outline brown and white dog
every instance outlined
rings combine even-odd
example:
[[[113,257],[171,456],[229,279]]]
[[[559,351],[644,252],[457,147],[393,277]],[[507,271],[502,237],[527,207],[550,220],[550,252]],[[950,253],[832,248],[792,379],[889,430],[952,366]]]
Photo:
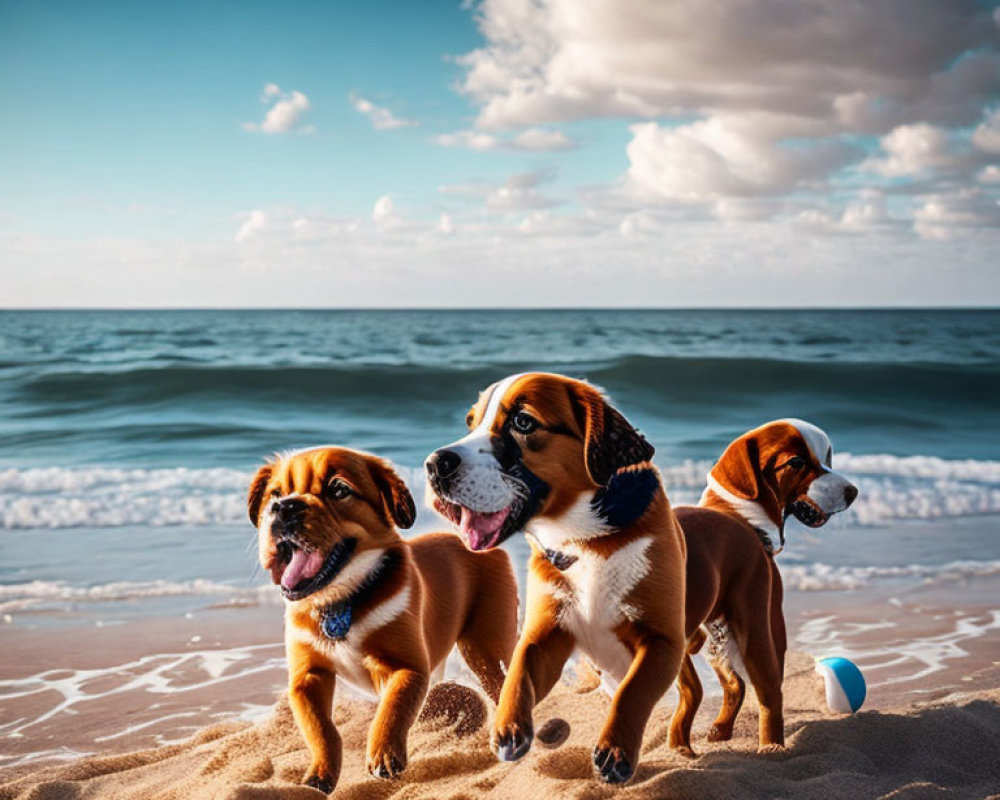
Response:
[[[376,777],[395,777],[405,768],[407,734],[423,702],[430,681],[456,643],[491,698],[496,702],[517,636],[517,586],[509,559],[504,552],[472,553],[451,533],[428,534],[403,541],[395,527],[411,527],[416,511],[409,491],[387,462],[367,454],[343,448],[321,447],[279,457],[260,468],[248,491],[249,517],[259,530],[259,558],[286,600],[285,623],[290,705],[313,758],[303,782],[329,793],[337,783],[341,764],[341,740],[330,716],[336,678],[379,700],[367,744],[367,770]]]
[[[600,778],[616,784],[628,780],[636,768],[643,733],[651,711],[675,679],[687,646],[684,628],[684,540],[651,457],[654,449],[591,385],[559,375],[530,373],[510,376],[486,389],[468,415],[469,435],[431,454],[426,463],[434,508],[458,525],[471,550],[494,548],[515,531],[525,530],[531,543],[525,621],[501,695],[491,737],[498,758],[512,762],[527,753],[533,738],[532,709],[556,683],[570,654],[577,646],[600,666],[614,691],[610,712],[593,752],[593,762]]]
[[[707,487],[697,507],[678,507],[676,511],[688,546],[686,624],[690,645],[678,681],[680,699],[671,723],[669,744],[680,752],[693,757],[690,740],[692,722],[702,697],[702,688],[690,656],[708,640],[708,656],[724,690],[723,706],[707,738],[712,741],[729,740],[745,694],[745,684],[738,671],[745,671],[755,689],[760,707],[759,750],[780,750],[784,745],[782,689],[786,634],[782,605],[783,588],[774,557],[785,545],[784,525],[789,515],[814,528],[824,525],[832,515],[847,508],[857,496],[857,487],[831,469],[832,447],[829,437],[818,427],[798,419],[783,419],[752,430],[732,442],[709,472]]]

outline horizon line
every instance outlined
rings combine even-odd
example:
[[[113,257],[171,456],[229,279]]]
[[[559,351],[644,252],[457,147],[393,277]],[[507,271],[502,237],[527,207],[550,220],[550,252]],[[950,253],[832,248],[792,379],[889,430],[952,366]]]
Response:
[[[836,305],[831,306],[813,305],[751,305],[631,306],[627,305],[615,306],[418,306],[154,306],[46,306],[0,307],[0,312],[139,312],[143,311],[170,312],[212,311],[217,312],[242,312],[246,311],[265,312],[349,312],[353,311],[392,312],[467,312],[471,311],[490,312],[531,312],[626,311],[1000,311],[1000,304],[984,305]]]

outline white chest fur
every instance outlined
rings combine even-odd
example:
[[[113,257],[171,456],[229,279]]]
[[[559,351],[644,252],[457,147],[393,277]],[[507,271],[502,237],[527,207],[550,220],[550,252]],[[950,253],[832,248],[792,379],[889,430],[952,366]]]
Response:
[[[571,588],[556,592],[562,602],[560,625],[575,636],[578,648],[585,653],[614,681],[620,681],[627,672],[632,661],[632,655],[613,630],[624,621],[638,619],[640,611],[623,600],[648,572],[650,563],[646,553],[652,537],[642,537],[629,543],[605,558],[568,544],[562,552],[577,557],[576,561],[562,573]]]
[[[363,644],[370,634],[394,620],[410,606],[411,590],[407,584],[398,592],[367,612],[357,623],[352,625],[344,639],[331,639],[321,634],[317,635],[308,630],[286,623],[286,641],[295,640],[305,643],[326,658],[332,665],[339,681],[346,683],[357,692],[368,699],[378,700],[378,693],[372,683],[370,674],[365,663]]]

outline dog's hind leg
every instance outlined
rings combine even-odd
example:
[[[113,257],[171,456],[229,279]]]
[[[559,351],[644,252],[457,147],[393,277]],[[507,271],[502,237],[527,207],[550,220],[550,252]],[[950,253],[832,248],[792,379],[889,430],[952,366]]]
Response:
[[[745,623],[733,625],[736,632],[755,631],[754,635],[746,635],[745,640],[739,642],[744,667],[757,696],[759,708],[759,733],[758,752],[778,751],[784,748],[783,712],[783,666],[778,654],[770,622],[770,612],[765,608],[753,626]]]
[[[734,724],[745,698],[746,686],[744,681],[729,663],[712,662],[712,666],[723,689],[723,698],[721,707],[718,715],[707,735],[708,741],[727,741],[732,738]]]
[[[668,742],[669,747],[675,750],[680,754],[692,758],[696,756],[691,746],[690,734],[694,718],[702,700],[703,694],[702,685],[691,658],[691,649],[683,659],[677,682],[679,695],[679,701],[671,721]],[[700,644],[692,649],[696,652]]]

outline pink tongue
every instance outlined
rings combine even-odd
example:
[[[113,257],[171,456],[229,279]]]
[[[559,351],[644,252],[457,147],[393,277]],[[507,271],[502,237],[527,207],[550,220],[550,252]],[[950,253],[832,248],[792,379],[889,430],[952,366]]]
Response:
[[[287,589],[292,589],[300,582],[314,577],[322,567],[325,559],[320,551],[312,551],[307,553],[300,549],[294,549],[290,562],[284,569],[281,579],[281,585]]]
[[[469,548],[473,550],[481,550],[495,545],[497,536],[508,516],[510,511],[509,507],[496,512],[474,512],[463,506],[461,510],[460,529],[468,543]]]

